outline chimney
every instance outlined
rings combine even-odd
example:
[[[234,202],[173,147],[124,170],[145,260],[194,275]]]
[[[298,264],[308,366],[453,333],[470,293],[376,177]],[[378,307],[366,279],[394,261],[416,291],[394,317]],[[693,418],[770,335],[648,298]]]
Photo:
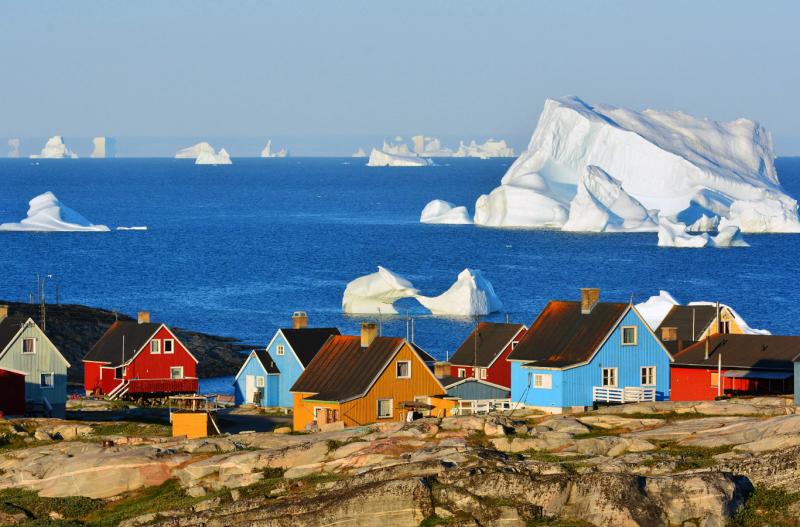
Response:
[[[677,335],[678,327],[662,327],[661,334],[661,340],[665,342],[675,341],[678,340],[678,333]]]
[[[304,311],[295,311],[292,316],[292,329],[305,329],[308,325],[308,314]]]
[[[0,305],[0,322],[1,322],[6,318],[8,317],[8,312],[9,310],[8,305]]]
[[[596,288],[581,288],[581,314],[590,314],[597,303],[598,303],[600,294],[600,290]]]
[[[150,323],[151,321],[150,312],[148,311],[139,311],[138,314],[137,319],[139,324],[143,324]]]
[[[370,322],[363,322],[361,325],[361,348],[368,348],[377,336],[378,331],[376,323]]]

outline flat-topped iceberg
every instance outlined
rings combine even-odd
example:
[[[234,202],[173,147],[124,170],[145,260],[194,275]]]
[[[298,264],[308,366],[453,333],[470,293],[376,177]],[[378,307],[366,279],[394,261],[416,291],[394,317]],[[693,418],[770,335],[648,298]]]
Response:
[[[635,305],[636,310],[640,313],[650,328],[654,330],[658,328],[671,310],[673,306],[682,305],[668,291],[661,290],[658,295],[652,296],[646,301],[639,303]],[[770,331],[763,329],[757,329],[750,327],[740,314],[727,304],[719,303],[720,309],[727,309],[733,317],[737,324],[745,334],[751,334],[770,335]],[[715,306],[717,302],[705,301],[694,301],[687,304],[689,306]]]
[[[272,152],[271,139],[269,139],[265,147],[261,152],[260,157],[265,158],[284,158],[289,156],[289,151],[284,148],[276,152]]]
[[[393,305],[398,299],[415,297],[419,292],[410,281],[379,265],[377,272],[357,278],[347,284],[343,297],[342,306],[344,312],[354,314],[397,314]]]
[[[502,157],[516,157],[513,148],[509,147],[504,140],[496,140],[492,138],[482,144],[478,144],[474,139],[468,145],[461,141],[459,143],[459,147],[457,151],[453,153],[453,157],[473,157],[483,159]]]
[[[205,151],[201,152],[199,156],[195,159],[195,164],[200,165],[228,165],[232,164],[231,158],[225,149],[223,147],[218,153],[214,153],[213,148],[211,152]]]
[[[77,159],[78,157],[75,153],[68,149],[66,145],[64,144],[62,136],[52,136],[46,143],[40,154],[31,155],[30,158],[35,159],[61,159],[66,158]]]
[[[420,223],[439,224],[472,224],[466,206],[457,206],[447,201],[436,199],[428,203],[422,211],[420,219]]]
[[[106,225],[95,225],[74,210],[62,204],[53,193],[48,191],[35,197],[29,201],[29,207],[26,218],[17,223],[8,223],[0,224],[0,231],[25,231],[48,232],[106,232],[110,230]]]
[[[485,278],[480,270],[465,269],[458,276],[457,281],[446,291],[437,297],[430,297],[419,295],[415,298],[434,315],[467,316],[477,316],[484,315],[501,310],[504,306],[495,292],[491,283]]]
[[[16,138],[12,138],[7,141],[9,147],[9,151],[7,157],[12,158],[16,158],[20,157],[20,139]]]
[[[176,159],[196,159],[203,153],[207,153],[212,155],[216,155],[215,150],[208,142],[201,142],[192,146],[184,148],[178,151],[175,156]]]
[[[612,183],[629,204],[636,202],[645,210],[669,218],[671,223],[683,223],[690,230],[713,230],[724,217],[743,232],[800,232],[797,202],[784,192],[777,177],[771,137],[768,131],[753,121],[744,119],[723,123],[697,118],[681,112],[635,111],[604,105],[590,105],[574,96],[547,100],[529,145],[503,176],[501,186],[476,201],[475,223],[494,227],[562,228],[569,222],[569,228],[591,231],[608,230],[608,206],[596,193],[580,191],[581,186],[590,191],[586,183],[587,167],[595,166],[605,174],[603,178],[594,177],[596,183],[604,179]],[[630,230],[652,230],[649,220],[644,220]],[[628,230],[624,220],[621,225],[613,225],[613,230]]]
[[[372,149],[367,166],[376,167],[419,167],[428,166],[433,163],[430,159],[420,157],[409,150],[406,144],[398,145],[388,145],[385,142],[382,150]]]

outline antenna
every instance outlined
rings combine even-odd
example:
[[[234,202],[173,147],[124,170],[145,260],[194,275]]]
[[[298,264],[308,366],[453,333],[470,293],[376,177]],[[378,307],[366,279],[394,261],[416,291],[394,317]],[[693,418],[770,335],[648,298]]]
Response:
[[[378,332],[379,336],[382,336],[382,314],[380,308],[378,308]]]
[[[696,337],[695,321],[696,315],[696,310],[693,306],[692,311],[692,341],[695,341]]]
[[[415,341],[415,337],[414,328],[415,330],[414,321],[415,323],[413,316],[411,319],[411,343],[414,343]]]
[[[510,323],[509,314],[507,313],[505,314],[506,324],[509,324]]]
[[[406,341],[409,341],[410,333],[410,321],[408,313],[408,311],[407,310],[406,323]]]

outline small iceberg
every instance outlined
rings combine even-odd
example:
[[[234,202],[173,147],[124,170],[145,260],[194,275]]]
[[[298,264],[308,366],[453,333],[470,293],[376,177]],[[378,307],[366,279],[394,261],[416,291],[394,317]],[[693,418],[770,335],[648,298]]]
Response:
[[[17,223],[8,223],[0,224],[0,231],[62,232],[107,232],[111,229],[104,225],[95,225],[77,212],[62,204],[53,193],[48,191],[31,199],[29,203],[29,207],[26,218]]]
[[[437,138],[419,135],[412,137],[412,142],[414,146],[414,153],[422,157],[452,157],[454,152],[450,149],[442,146],[441,141]]]
[[[90,156],[92,158],[97,158],[116,157],[115,147],[116,142],[115,138],[111,137],[100,136],[93,138],[93,150]]]
[[[366,152],[361,148],[357,148],[359,149],[351,155],[351,157],[356,158],[363,158],[367,157],[367,156]]]
[[[8,139],[9,151],[7,157],[12,158],[16,158],[20,157],[20,139],[16,138]]]
[[[54,136],[49,139],[40,154],[35,154],[30,156],[31,159],[61,159],[66,158],[77,159],[78,157],[75,153],[68,149],[66,145],[64,144],[62,136]]]
[[[420,223],[435,224],[472,224],[467,208],[464,206],[456,206],[449,202],[440,199],[436,199],[429,202],[422,211],[420,219]]]
[[[503,306],[492,285],[483,275],[481,271],[467,268],[460,273],[455,283],[444,293],[436,297],[416,296],[417,300],[434,315],[467,316],[483,316],[501,310]]]
[[[381,150],[373,148],[371,152],[367,166],[378,167],[419,167],[432,165],[432,160],[423,158],[410,151],[408,147],[405,143],[393,144],[384,142]]]
[[[692,234],[684,223],[674,221],[667,217],[660,216],[658,227],[658,247],[688,248],[698,248],[713,247],[717,248],[732,247],[749,247],[748,243],[744,240],[738,226],[726,218],[719,221],[717,235],[713,236],[705,232],[698,234]]]
[[[197,165],[231,165],[232,163],[230,156],[223,147],[218,153],[214,153],[213,148],[211,152],[204,151],[196,158],[195,163]]]
[[[147,231],[149,227],[145,226],[120,226],[115,229],[118,231]]]
[[[207,142],[201,142],[189,147],[179,150],[174,157],[177,159],[196,159],[203,153],[207,153],[215,156],[215,149]]]
[[[397,312],[393,306],[394,302],[403,298],[415,297],[419,292],[411,282],[379,265],[377,272],[357,278],[348,283],[343,296],[342,306],[344,313],[359,314],[396,314]]]
[[[261,152],[260,157],[265,158],[284,158],[289,156],[289,152],[285,148],[280,150],[276,152],[272,152],[271,145],[271,138]]]
[[[516,157],[513,148],[509,147],[504,140],[496,140],[491,138],[482,144],[478,144],[474,139],[467,146],[460,140],[458,150],[451,155],[454,157],[473,157],[481,159],[485,159],[503,157]]]

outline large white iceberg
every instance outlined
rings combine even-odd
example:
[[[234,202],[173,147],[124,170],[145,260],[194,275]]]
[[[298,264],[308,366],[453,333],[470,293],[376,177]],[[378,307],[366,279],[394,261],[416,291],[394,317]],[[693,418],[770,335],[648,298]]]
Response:
[[[66,158],[77,159],[78,157],[75,153],[68,149],[66,145],[64,144],[62,136],[56,136],[49,138],[40,154],[31,155],[30,158],[35,159],[61,159]]]
[[[494,291],[492,284],[483,276],[480,270],[466,269],[459,274],[455,283],[444,293],[435,297],[430,297],[419,295],[415,298],[435,315],[470,316],[484,315],[501,310],[504,306]]]
[[[199,156],[195,159],[195,164],[200,165],[228,165],[232,164],[231,158],[225,149],[223,147],[218,153],[214,153],[213,148],[211,152],[205,151],[201,152]]]
[[[420,157],[409,150],[407,144],[393,145],[384,142],[383,149],[380,150],[373,148],[371,152],[367,166],[376,167],[382,167],[386,166],[397,167],[419,167],[431,165],[432,160]]]
[[[658,295],[652,296],[646,301],[635,305],[635,308],[644,319],[648,326],[654,330],[659,327],[674,305],[681,305],[668,291],[661,290]],[[770,335],[770,331],[763,329],[757,329],[750,327],[744,319],[730,305],[719,303],[720,307],[728,310],[744,333],[751,334]],[[695,301],[687,303],[690,306],[701,306],[716,305],[716,302],[704,301]]]
[[[396,314],[397,312],[393,306],[394,302],[403,298],[415,297],[419,292],[411,282],[379,265],[377,272],[357,278],[347,284],[343,297],[342,308],[345,313],[360,314]]]
[[[356,158],[362,158],[367,157],[367,156],[366,152],[361,148],[357,148],[359,149],[351,155],[351,157]]]
[[[208,142],[201,142],[189,147],[179,150],[174,157],[177,159],[196,159],[203,153],[207,153],[212,155],[216,155],[215,150]]]
[[[17,223],[8,223],[0,224],[0,231],[15,231],[64,232],[73,231],[106,232],[110,230],[106,225],[95,225],[75,211],[63,205],[52,192],[48,191],[31,199],[29,203],[29,207],[26,218]]]
[[[717,247],[749,247],[748,243],[742,238],[739,227],[730,220],[723,218],[718,224],[718,233],[713,236],[705,232],[698,234],[692,234],[687,226],[683,223],[673,221],[663,216],[659,218],[658,231],[658,247],[692,248]]]
[[[284,158],[289,156],[289,151],[284,148],[276,152],[272,152],[271,139],[269,139],[265,147],[261,152],[260,157],[265,158]]]
[[[575,97],[548,99],[528,147],[512,165],[502,179],[500,187],[478,199],[474,223],[496,227],[562,228],[569,218],[569,211],[588,166],[597,166],[619,184],[619,189],[646,209],[688,225],[691,229],[714,227],[714,216],[727,218],[745,232],[800,232],[797,202],[786,194],[780,185],[775,168],[771,136],[768,131],[755,122],[745,119],[724,123],[694,117],[681,112],[635,111],[604,105],[590,105]],[[598,225],[582,222],[586,230],[599,230]]]
[[[428,203],[423,210],[420,219],[420,223],[439,224],[472,224],[466,206],[457,206],[447,201],[436,199]]]
[[[459,147],[457,151],[453,153],[453,157],[474,157],[482,159],[501,157],[516,157],[513,148],[509,147],[504,140],[496,140],[492,138],[482,144],[478,144],[474,139],[468,145],[461,141],[459,143]]]
[[[9,148],[8,157],[11,158],[16,158],[20,157],[20,139],[16,138],[11,138],[13,139],[8,139],[8,144]]]

